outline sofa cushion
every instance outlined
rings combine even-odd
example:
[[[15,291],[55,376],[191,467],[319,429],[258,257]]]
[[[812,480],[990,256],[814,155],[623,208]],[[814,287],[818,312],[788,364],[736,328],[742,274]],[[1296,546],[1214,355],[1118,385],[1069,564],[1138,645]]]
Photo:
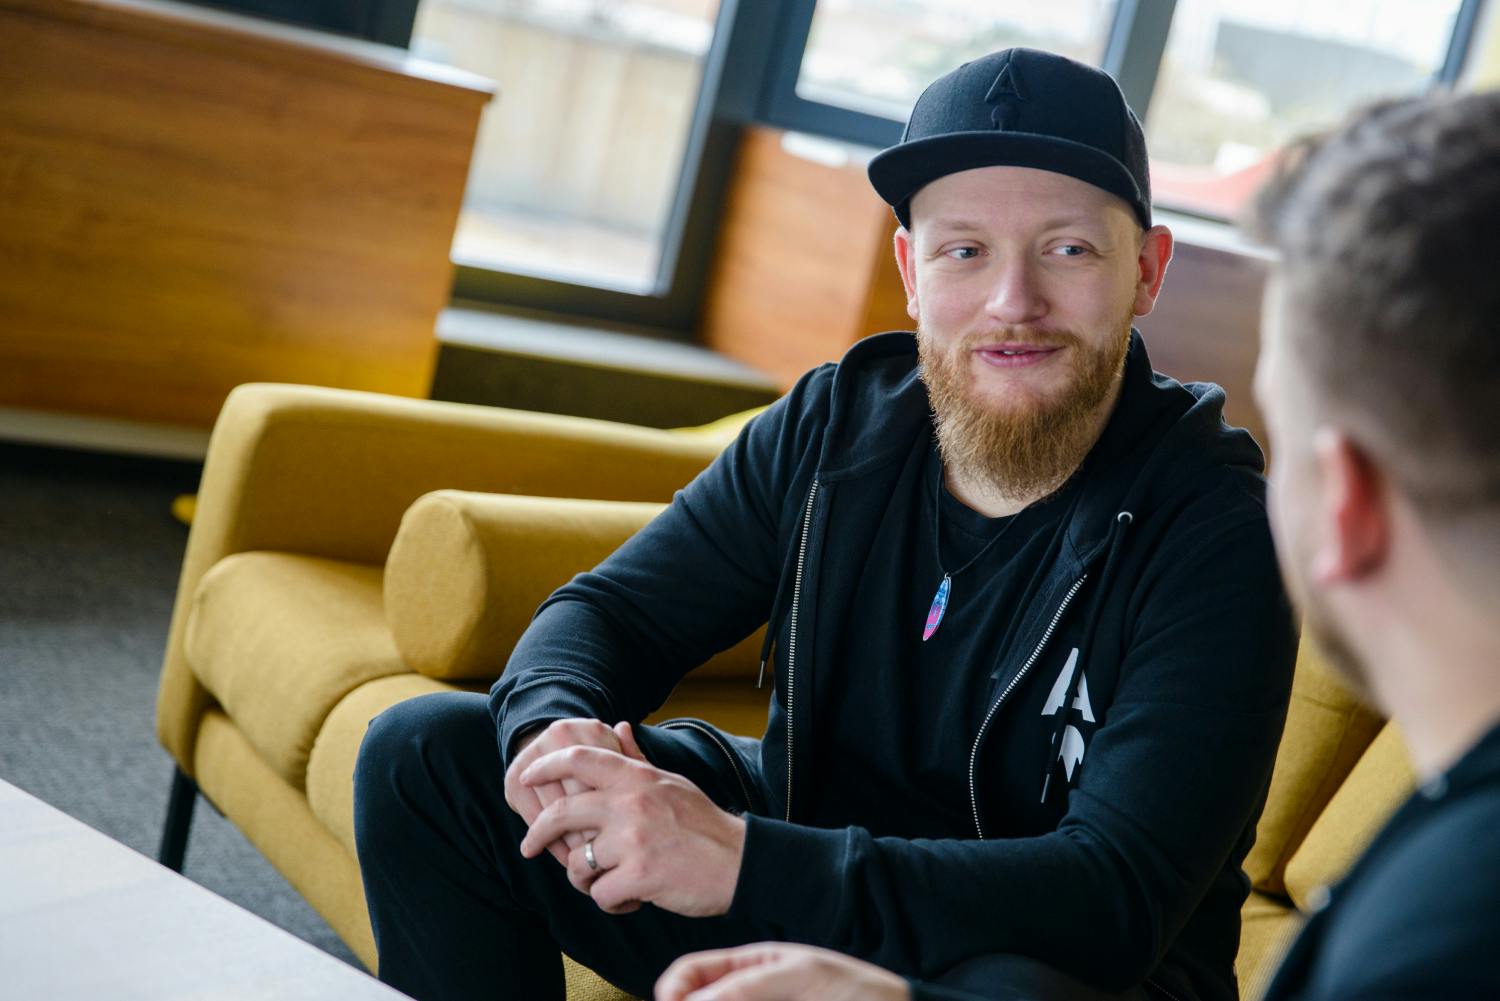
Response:
[[[1235,965],[1242,998],[1258,998],[1302,923],[1300,914],[1287,902],[1252,890],[1241,910],[1241,938]]]
[[[424,495],[407,511],[387,561],[384,586],[386,614],[397,649],[409,667],[434,678],[491,680],[499,676],[509,654],[543,599],[578,573],[595,566],[663,509],[661,504],[530,497],[443,490]],[[699,668],[703,675],[754,677],[761,634],[749,638]]]
[[[294,788],[303,788],[308,755],[328,713],[347,692],[370,679],[406,672],[384,622],[380,568],[320,558],[268,552],[245,552],[224,558],[203,576],[196,591],[186,630],[186,658],[199,679],[270,767]]]
[[[374,970],[376,952],[365,905],[363,889],[356,860],[329,833],[309,809],[304,794],[281,779],[244,737],[243,732],[221,711],[211,708],[202,715],[192,766],[200,791],[271,863],[332,927],[368,968]],[[222,858],[198,857],[194,863],[202,873],[212,873],[212,866],[224,864]],[[250,983],[242,983],[237,989],[249,995],[255,991]],[[206,956],[199,961],[213,962]]]
[[[567,1001],[636,1001],[631,995],[611,985],[593,972],[564,955],[564,969]]]
[[[1326,666],[1310,638],[1304,634],[1297,663],[1288,714],[1265,807],[1258,825],[1256,840],[1243,865],[1256,889],[1276,897],[1284,892],[1284,867],[1318,816],[1382,725],[1380,718],[1360,704]]]
[[[716,443],[722,448],[727,448],[749,422],[766,410],[770,405],[766,405],[727,415],[705,424],[695,426],[674,428],[674,433],[691,437],[705,439]]]
[[[1286,865],[1285,882],[1288,894],[1300,909],[1307,909],[1309,897],[1318,889],[1338,881],[1399,806],[1409,797],[1415,784],[1415,776],[1400,731],[1389,723],[1368,747]]]
[[[353,830],[353,775],[357,754],[370,720],[389,707],[410,698],[441,691],[451,691],[460,687],[409,672],[367,682],[346,694],[331,711],[317,736],[307,768],[306,794],[313,813],[353,857],[356,851]]]

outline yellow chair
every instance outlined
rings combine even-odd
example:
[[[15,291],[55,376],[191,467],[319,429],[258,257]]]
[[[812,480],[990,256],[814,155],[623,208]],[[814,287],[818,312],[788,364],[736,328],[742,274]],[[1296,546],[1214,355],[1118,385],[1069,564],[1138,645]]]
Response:
[[[585,419],[298,386],[246,385],[232,392],[213,431],[178,591],[158,695],[158,736],[178,764],[161,850],[162,862],[180,868],[193,796],[200,792],[256,845],[372,970],[376,962],[352,835],[352,771],[367,721],[394,702],[439,689],[487,690],[535,608],[550,591],[618,546],[727,445],[750,413],[695,430],[662,431]],[[1412,783],[1398,738],[1353,702],[1308,654],[1299,665],[1289,722],[1256,847],[1246,864],[1256,890],[1245,907],[1239,971],[1248,993],[1315,888],[1340,873]],[[716,657],[680,685],[660,714],[702,716],[733,732],[758,735],[764,728],[767,695],[755,688],[757,636]],[[569,998],[614,1001],[625,996],[569,961]]]

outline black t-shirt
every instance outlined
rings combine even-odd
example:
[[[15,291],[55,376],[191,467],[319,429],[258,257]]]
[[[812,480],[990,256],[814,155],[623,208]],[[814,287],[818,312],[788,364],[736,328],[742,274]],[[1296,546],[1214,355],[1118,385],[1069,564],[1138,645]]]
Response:
[[[1071,484],[1010,518],[989,518],[965,506],[944,488],[939,450],[931,439],[922,439],[911,451],[866,560],[831,669],[837,676],[821,680],[818,687],[830,704],[820,708],[813,736],[819,781],[809,821],[819,827],[863,826],[878,836],[943,838],[975,836],[967,783],[972,742],[998,692],[996,673],[1011,637],[1007,636],[1016,603],[1026,601],[1074,498]],[[953,575],[946,611],[930,640],[921,639],[929,611],[945,571]],[[870,705],[890,706],[878,733],[871,732]],[[986,740],[984,755],[1003,754],[1004,733],[992,733]],[[838,699],[846,685],[862,688],[859,698]],[[941,533],[941,564],[934,540],[935,526]],[[958,573],[976,555],[977,562]]]

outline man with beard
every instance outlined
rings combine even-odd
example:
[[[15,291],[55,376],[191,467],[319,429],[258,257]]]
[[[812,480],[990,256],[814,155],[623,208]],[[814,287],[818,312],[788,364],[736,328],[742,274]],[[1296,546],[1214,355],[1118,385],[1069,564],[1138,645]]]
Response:
[[[1096,69],[1036,50],[1012,49],[969,63],[933,84],[916,104],[902,142],[871,161],[870,179],[901,221],[895,249],[918,332],[875,335],[803,378],[633,540],[545,601],[488,698],[448,692],[397,705],[371,722],[356,772],[356,834],[383,979],[418,997],[561,998],[560,949],[637,995],[682,953],[767,939],[819,944],[943,984],[1012,983],[1054,998],[1237,998],[1233,968],[1246,881],[1240,869],[1264,797],[1288,699],[1296,639],[1271,550],[1256,443],[1221,420],[1222,391],[1157,376],[1131,320],[1152,310],[1171,254],[1171,233],[1151,222],[1144,136],[1115,83]],[[771,718],[763,740],[730,737],[698,720],[639,727],[685,673],[766,622]]]
[[[1277,449],[1269,495],[1282,570],[1306,623],[1346,682],[1400,726],[1422,785],[1327,896],[1290,949],[1262,1001],[1394,1001],[1500,997],[1500,679],[1500,342],[1493,329],[1500,303],[1492,241],[1500,222],[1500,93],[1404,100],[1373,106],[1333,133],[1296,144],[1257,200],[1250,227],[1280,255],[1267,288],[1256,392]],[[1003,983],[962,994],[916,983],[828,950],[768,943],[684,957],[657,984],[656,1001],[825,1001],[838,998],[991,1001],[1015,996]]]

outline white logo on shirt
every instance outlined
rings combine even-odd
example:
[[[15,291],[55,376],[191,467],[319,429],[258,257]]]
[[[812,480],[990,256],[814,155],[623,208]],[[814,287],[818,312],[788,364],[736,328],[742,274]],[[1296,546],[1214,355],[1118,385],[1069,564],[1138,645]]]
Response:
[[[1053,686],[1042,712],[1042,716],[1053,716],[1061,709],[1071,687],[1079,656],[1079,649],[1074,647]],[[1076,767],[1082,760],[1086,749],[1083,736],[1075,726],[1069,724],[1064,730],[1059,751],[1059,758],[1063,763],[1067,779],[1071,781]],[[1096,722],[1089,697],[1086,673],[1079,680],[1078,693],[1071,703],[1070,709],[1078,710],[1083,720],[1091,723]]]

